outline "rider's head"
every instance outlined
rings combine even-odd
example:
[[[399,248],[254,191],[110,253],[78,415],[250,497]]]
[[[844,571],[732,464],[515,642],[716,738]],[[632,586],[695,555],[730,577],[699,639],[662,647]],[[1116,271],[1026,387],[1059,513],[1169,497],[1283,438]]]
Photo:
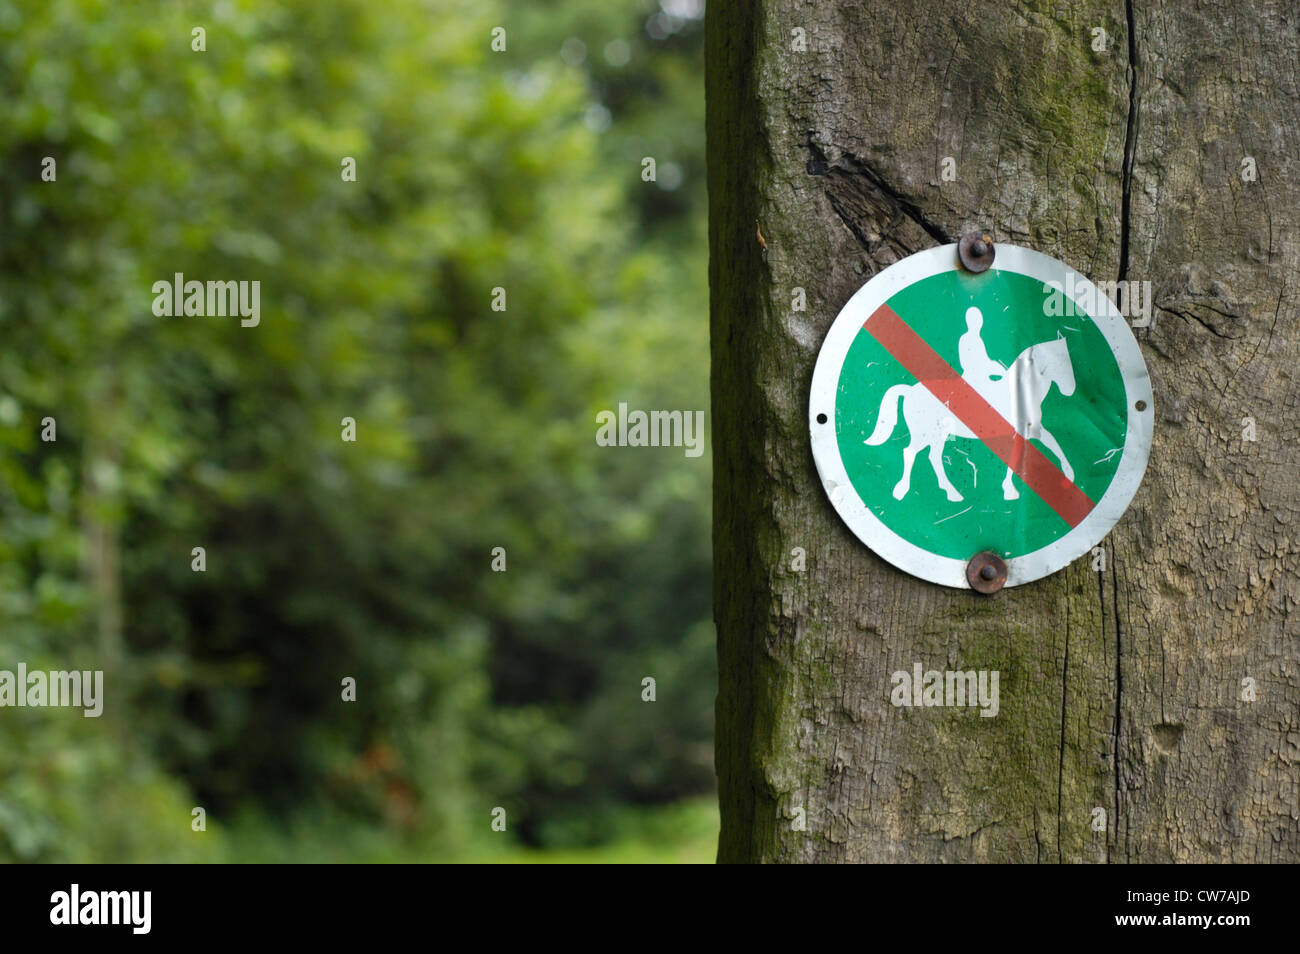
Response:
[[[966,313],[966,321],[969,330],[978,332],[982,325],[982,314],[978,308],[974,307],[970,307]]]

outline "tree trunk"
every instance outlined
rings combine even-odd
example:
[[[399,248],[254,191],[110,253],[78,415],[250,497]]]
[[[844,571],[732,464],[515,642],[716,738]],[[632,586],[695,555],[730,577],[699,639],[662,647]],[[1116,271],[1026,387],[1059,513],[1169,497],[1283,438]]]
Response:
[[[707,47],[714,464],[715,609],[719,643],[717,759],[722,815],[719,861],[935,861],[1147,862],[1300,860],[1300,625],[1288,618],[1300,601],[1300,336],[1294,333],[1300,252],[1300,104],[1295,71],[1300,39],[1285,3],[949,2],[710,0]],[[1104,571],[1086,557],[1042,580],[986,596],[924,583],[883,562],[854,537],[831,506],[811,458],[806,405],[813,366],[826,331],[851,294],[889,263],[977,228],[1056,257],[1096,281],[1151,281],[1156,306],[1151,327],[1135,331],[1153,379],[1157,422],[1148,472],[1128,512],[1106,539]],[[1000,714],[891,706],[891,672],[927,669],[1000,670]],[[795,288],[806,290],[807,311],[792,310]],[[942,178],[944,156],[955,160],[956,181]]]

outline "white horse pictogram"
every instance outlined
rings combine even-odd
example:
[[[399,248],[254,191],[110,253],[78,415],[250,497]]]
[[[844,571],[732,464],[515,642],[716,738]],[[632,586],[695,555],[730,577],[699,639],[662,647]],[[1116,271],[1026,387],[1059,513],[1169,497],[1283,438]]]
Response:
[[[1055,454],[1067,479],[1073,480],[1074,472],[1056,438],[1043,426],[1040,407],[1054,384],[1064,396],[1071,396],[1077,386],[1066,342],[1062,336],[1030,346],[1019,354],[1008,370],[989,358],[980,336],[982,317],[976,308],[967,311],[968,332],[958,341],[963,377],[1025,440],[1038,439]],[[903,474],[893,490],[893,497],[901,501],[909,491],[913,462],[920,449],[928,447],[930,461],[941,488],[954,503],[964,499],[946,475],[943,464],[943,449],[948,437],[976,439],[976,435],[921,383],[894,385],[887,390],[881,402],[877,424],[865,443],[872,446],[884,443],[896,428],[898,398],[903,397],[903,416],[909,432],[909,443],[903,451]],[[1008,466],[1002,485],[1004,500],[1018,499],[1019,493],[1013,482],[1013,469]]]

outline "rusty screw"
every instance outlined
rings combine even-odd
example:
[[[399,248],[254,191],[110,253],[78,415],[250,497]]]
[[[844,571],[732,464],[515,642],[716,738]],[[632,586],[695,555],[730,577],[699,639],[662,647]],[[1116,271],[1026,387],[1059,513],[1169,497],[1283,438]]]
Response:
[[[968,271],[975,273],[980,273],[987,270],[993,264],[995,253],[993,236],[987,231],[980,230],[968,233],[962,237],[958,244],[958,255],[961,265]]]
[[[1003,559],[989,550],[977,554],[969,561],[966,571],[967,579],[972,589],[983,594],[991,594],[1002,588],[1007,579],[1007,566]]]

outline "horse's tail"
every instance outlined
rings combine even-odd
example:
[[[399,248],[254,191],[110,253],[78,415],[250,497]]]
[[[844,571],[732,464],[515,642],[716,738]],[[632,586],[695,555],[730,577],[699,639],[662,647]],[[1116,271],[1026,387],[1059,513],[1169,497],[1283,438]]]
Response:
[[[897,384],[887,390],[881,403],[878,421],[874,431],[864,443],[874,446],[884,443],[892,434],[897,424],[897,410],[898,400],[910,389],[911,385],[903,384]]]

